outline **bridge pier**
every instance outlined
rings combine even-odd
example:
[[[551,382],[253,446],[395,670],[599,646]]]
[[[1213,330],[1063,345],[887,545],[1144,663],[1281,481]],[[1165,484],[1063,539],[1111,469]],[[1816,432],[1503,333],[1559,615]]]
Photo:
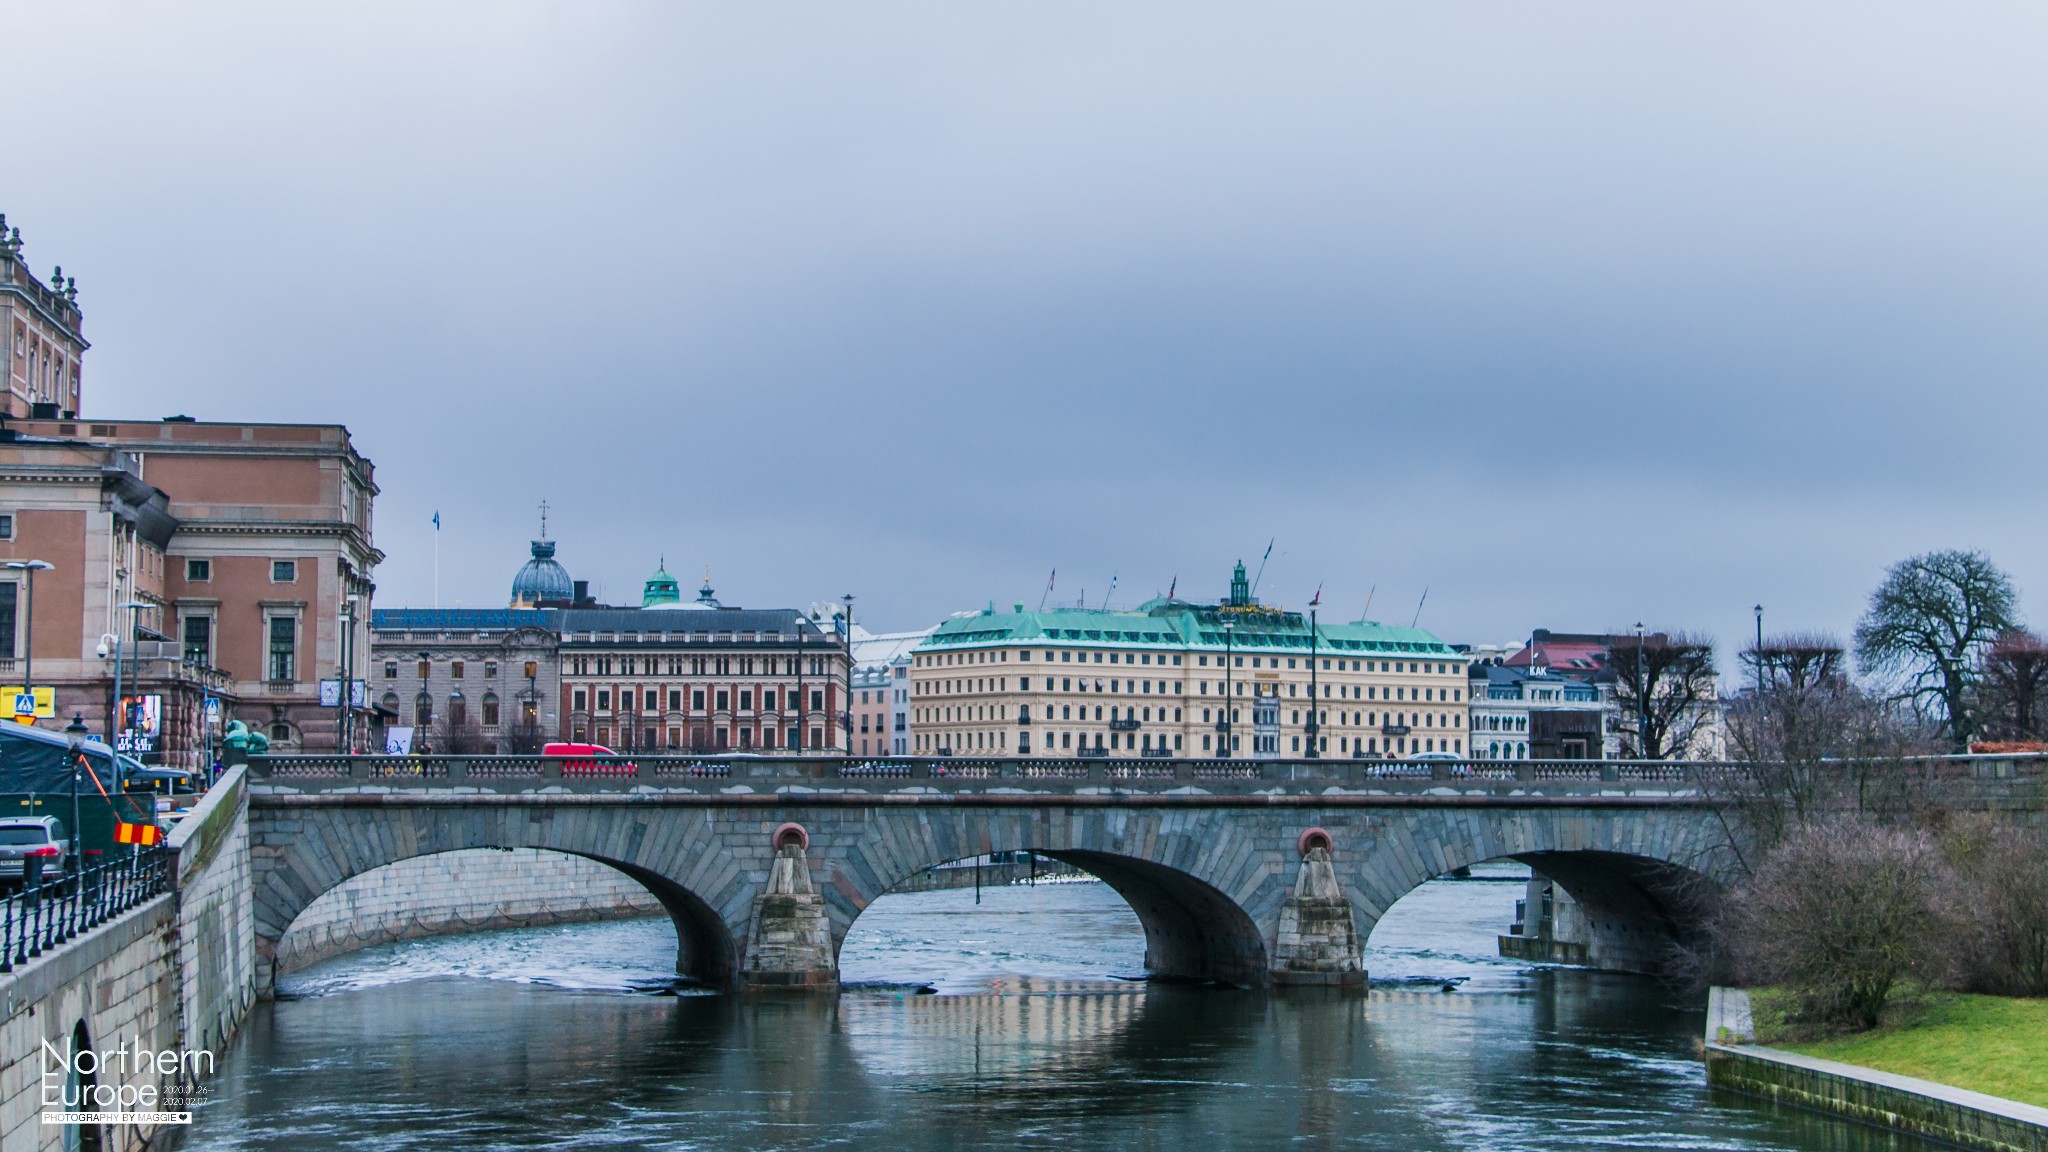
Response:
[[[838,975],[830,923],[824,899],[813,887],[806,855],[809,834],[799,824],[783,824],[772,836],[775,852],[766,889],[755,899],[741,980],[748,987],[804,987],[837,988]]]
[[[1294,886],[1282,904],[1275,944],[1272,979],[1276,985],[1366,986],[1368,977],[1363,957],[1363,943],[1355,929],[1350,903],[1344,894],[1333,865],[1331,836],[1321,828],[1310,828],[1298,840],[1302,856]]]

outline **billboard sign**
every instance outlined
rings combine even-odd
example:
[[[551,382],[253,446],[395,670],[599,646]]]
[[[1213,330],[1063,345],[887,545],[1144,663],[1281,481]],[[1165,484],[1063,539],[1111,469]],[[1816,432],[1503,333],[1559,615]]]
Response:
[[[140,694],[121,697],[115,750],[139,758],[161,750],[163,698],[160,694]]]

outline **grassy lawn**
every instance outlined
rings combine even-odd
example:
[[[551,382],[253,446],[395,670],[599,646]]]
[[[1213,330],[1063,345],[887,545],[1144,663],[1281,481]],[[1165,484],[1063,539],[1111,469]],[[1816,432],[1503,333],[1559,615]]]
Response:
[[[1776,993],[1763,990],[1751,993],[1760,1042],[1802,1054],[1930,1080],[2048,1108],[2048,1000],[1943,994],[1902,1002],[1880,1027],[1868,1032],[1820,1038],[1793,1039],[1783,1033]]]

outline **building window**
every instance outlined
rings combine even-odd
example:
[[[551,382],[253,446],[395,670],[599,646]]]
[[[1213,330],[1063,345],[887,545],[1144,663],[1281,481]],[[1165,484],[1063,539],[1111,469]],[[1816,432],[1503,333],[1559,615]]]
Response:
[[[487,679],[496,679],[498,672],[498,663],[493,660],[487,660],[484,665],[484,677]]]
[[[691,709],[701,711],[705,709],[705,692],[700,689],[691,691]]]
[[[415,699],[415,711],[414,722],[416,727],[424,729],[430,726],[432,722],[433,710],[432,698],[427,692],[420,692]]]
[[[10,540],[14,538],[14,516],[10,514],[0,514],[0,539],[6,539]]]
[[[465,662],[461,660],[453,660],[450,665],[451,678],[458,680],[463,679],[465,674]]]
[[[673,689],[668,692],[668,711],[682,711],[682,692],[678,689]],[[671,746],[679,741],[671,739]]]
[[[493,693],[487,692],[482,701],[482,725],[487,728],[496,728],[500,722],[500,705],[499,698]]]
[[[451,691],[448,714],[448,722],[451,729],[458,729],[465,726],[467,718],[466,713],[466,701],[460,691]]]
[[[572,694],[572,710],[577,711],[582,711],[586,709],[587,703],[587,699],[586,692],[582,689],[575,689]]]
[[[204,559],[187,559],[185,566],[185,578],[187,582],[198,583],[210,582],[211,573],[210,560]]]
[[[292,732],[289,723],[280,721],[272,724],[269,730],[269,738],[272,745],[283,746],[289,745],[292,739]]]
[[[659,710],[659,694],[657,690],[649,689],[645,691],[643,711],[654,712]]]
[[[394,660],[387,660],[384,664],[384,677],[387,679],[396,679],[398,675],[398,663]]]
[[[278,615],[269,620],[269,680],[277,682],[290,682],[296,679],[295,649],[296,639],[296,618]]]
[[[273,583],[296,583],[296,561],[290,560],[273,560],[271,568],[271,579]]]
[[[17,597],[19,585],[11,583],[0,583],[0,658],[13,658],[16,652],[17,610]]]
[[[609,711],[611,703],[611,694],[609,690],[601,689],[596,692],[596,710],[601,711]]]
[[[182,623],[184,660],[203,667],[211,667],[211,635],[212,617],[204,615],[193,615],[185,618]]]
[[[417,676],[422,682],[430,678],[431,662],[427,659],[420,659],[417,664]]]

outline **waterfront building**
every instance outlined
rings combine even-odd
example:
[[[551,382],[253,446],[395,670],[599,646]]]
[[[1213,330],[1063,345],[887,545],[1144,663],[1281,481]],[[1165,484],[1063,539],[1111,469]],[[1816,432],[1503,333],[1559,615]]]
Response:
[[[1544,668],[1512,667],[1496,664],[1474,664],[1469,668],[1470,728],[1471,754],[1476,758],[1500,760],[1533,759],[1598,759],[1606,757],[1605,720],[1608,708],[1600,688],[1586,681],[1563,676]]]
[[[1304,756],[1397,757],[1430,752],[1466,753],[1466,658],[1424,629],[1391,627],[1370,621],[1330,624],[1256,601],[1239,563],[1227,598],[1210,605],[1161,596],[1131,611],[1080,608],[982,613],[948,619],[913,652],[909,671],[912,751],[934,755],[1278,757]]]
[[[1614,647],[1634,644],[1634,635],[1556,632],[1548,629],[1534,629],[1528,642],[1501,664],[1504,668],[1569,680],[1597,694],[1602,713],[1600,758],[1616,758],[1622,755],[1622,730],[1616,697],[1616,671],[1612,665]],[[1717,689],[1692,707],[1698,710],[1698,723],[1688,746],[1680,750],[1680,755],[1711,758],[1720,755],[1723,747]],[[1550,719],[1565,726],[1558,731],[1555,755],[1583,736],[1588,727],[1582,718],[1568,718],[1558,713]],[[1538,758],[1545,756],[1532,746],[1530,756]],[[1583,698],[1571,702],[1582,706]]]
[[[82,358],[89,345],[82,335],[82,314],[77,304],[76,279],[64,277],[60,266],[46,282],[35,277],[22,257],[23,245],[18,227],[10,229],[0,214],[0,337],[7,341],[4,397],[0,397],[0,417],[74,418],[80,410]]]
[[[151,662],[141,670],[143,695],[154,695],[150,672],[158,672],[168,707],[191,694],[169,682],[191,680],[220,702],[222,720],[242,719],[285,751],[334,750],[344,720],[337,698],[322,706],[320,680],[361,679],[374,566],[383,558],[371,540],[372,464],[355,451],[345,426],[201,422],[178,416],[159,421],[23,419],[9,421],[5,460],[24,465],[69,451],[74,463],[37,478],[18,470],[0,500],[27,501],[13,513],[22,533],[10,553],[57,565],[37,578],[36,680],[96,699],[112,681],[96,651],[104,633]],[[62,473],[94,509],[38,507],[21,485],[49,494],[60,488]],[[367,707],[348,708],[349,727],[367,729]],[[110,512],[112,524],[60,527]],[[110,703],[81,707],[86,717],[100,716]],[[174,750],[189,759],[197,750],[180,743]],[[44,642],[46,630],[62,625],[63,634]],[[85,461],[98,452],[102,468]]]
[[[893,754],[889,730],[893,682],[889,665],[884,664],[854,667],[851,700],[853,718],[852,751],[856,756]]]

